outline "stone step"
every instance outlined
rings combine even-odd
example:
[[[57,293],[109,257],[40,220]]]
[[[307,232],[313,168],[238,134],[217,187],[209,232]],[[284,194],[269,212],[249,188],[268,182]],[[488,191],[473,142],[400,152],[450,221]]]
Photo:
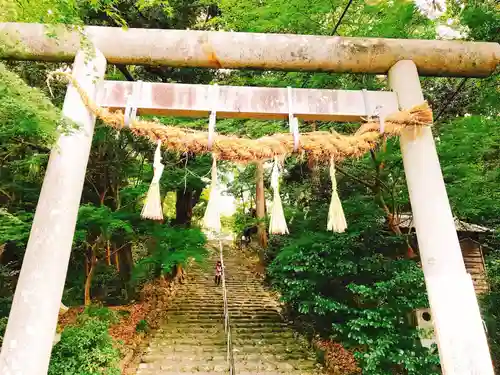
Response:
[[[214,304],[223,303],[223,297],[222,292],[216,291],[212,293],[195,294],[187,292],[182,294],[178,300],[179,303],[186,302],[196,301],[201,302],[209,301]],[[247,295],[232,293],[228,292],[227,297],[228,301],[234,302],[247,303],[252,302],[257,305],[261,304],[261,301],[267,299],[267,296],[256,293],[251,297]],[[277,305],[277,303],[273,302],[273,305]],[[255,293],[253,292],[243,292],[246,293]]]
[[[213,311],[207,312],[201,311],[199,312],[176,312],[169,315],[170,321],[177,320],[175,321],[196,320],[202,321],[211,320],[221,320],[224,316],[222,311]],[[261,312],[257,313],[253,312],[229,311],[229,316],[231,320],[238,321],[253,320],[272,320],[281,321],[281,317],[279,314],[270,312],[265,313]]]
[[[261,360],[274,361],[285,361],[283,362],[292,361],[300,361],[307,360],[310,362],[315,363],[315,357],[311,355],[309,356],[304,356],[304,353],[299,352],[287,353],[268,353],[264,352],[260,353],[252,352],[246,352],[234,351],[233,356],[236,361],[242,361],[253,362]]]
[[[137,373],[137,375],[182,375],[211,375],[228,374],[228,370],[213,372],[196,371],[194,372],[182,372],[162,370],[158,370],[153,368],[149,369],[145,368],[146,369],[140,369]],[[252,371],[247,371],[243,372],[236,369],[236,374],[239,375],[296,375],[317,374],[321,374],[319,371],[315,370],[304,372],[302,370],[270,371],[262,371],[257,374]]]
[[[280,342],[269,345],[270,344],[263,345],[263,342],[253,342],[243,341],[245,342],[237,343],[233,342],[233,352],[235,355],[240,354],[247,354],[245,355],[258,354],[279,355],[285,357],[288,355],[300,355],[303,357],[310,353],[308,349],[301,347],[295,343],[284,344]],[[150,344],[149,352],[158,351],[163,353],[170,352],[178,353],[177,352],[197,353],[201,356],[203,356],[207,353],[225,353],[227,347],[225,341],[215,342],[210,345],[193,345],[193,343],[179,342],[175,343],[153,339]]]
[[[196,296],[187,294],[183,294],[176,302],[176,305],[188,305],[193,303],[197,303],[199,305],[215,305],[213,306],[223,305],[223,299],[222,295],[210,295]],[[266,304],[260,301],[268,297],[260,296],[255,296],[255,298],[250,298],[236,297],[232,295],[228,295],[227,298],[228,303],[232,304],[245,305],[253,305],[256,307],[262,306],[264,304],[268,307],[277,307],[281,306],[275,303],[270,304]]]
[[[155,335],[151,344],[160,346],[167,345],[181,345],[204,346],[225,346],[226,344],[224,337],[204,337],[188,336],[174,337],[167,335],[159,336]],[[241,336],[232,336],[232,342],[234,347],[241,346],[259,346],[257,347],[276,345],[283,343],[284,338],[288,339],[291,337],[281,337],[276,335],[265,337],[247,337],[239,335]]]
[[[224,321],[222,318],[218,319],[203,319],[199,318],[198,320],[194,319],[171,319],[167,320],[169,325],[175,325],[186,330],[192,327],[200,326],[211,327],[215,327],[216,323],[222,325]],[[239,320],[230,318],[230,324],[233,329],[242,328],[249,327],[247,328],[256,327],[264,327],[270,325],[279,325],[280,321],[276,319],[275,320],[267,319]]]
[[[228,366],[226,362],[222,363],[216,363],[212,364],[205,361],[194,361],[191,363],[175,363],[171,361],[160,362],[150,363],[141,363],[139,366],[139,370],[148,370],[152,374],[165,374],[188,373],[210,372],[223,373],[228,371]],[[145,374],[142,372],[138,371],[137,375],[141,374]]]
[[[154,369],[165,371],[192,372],[209,372],[211,371],[216,372],[223,371],[228,369],[227,361],[223,359],[219,361],[212,361],[204,359],[195,359],[191,361],[183,359],[182,361],[170,360],[160,357],[156,358],[150,357],[154,360],[151,362],[143,362],[143,368]],[[315,368],[315,362],[311,361],[278,362],[266,361],[250,362],[240,361],[235,363],[235,367],[237,370],[258,373],[265,371],[276,371],[307,370]]]
[[[143,355],[142,360],[145,364],[157,360],[174,360],[178,361],[187,360],[194,360],[198,358],[202,358],[208,361],[226,361],[226,350],[216,350],[196,351],[190,350],[178,351],[174,351],[160,347],[153,348],[148,348],[148,351]],[[313,354],[305,355],[300,351],[294,351],[289,353],[279,352],[274,353],[265,351],[260,352],[252,351],[247,352],[237,349],[233,351],[234,360],[237,361],[249,362],[270,361],[301,361],[306,360],[314,362],[315,358]],[[246,347],[252,349],[255,347]]]
[[[278,334],[275,332],[265,332],[257,333],[246,331],[248,332],[232,332],[232,339],[235,344],[242,341],[249,342],[258,342],[262,341],[266,342],[275,341],[279,341],[287,339],[294,339],[294,333],[285,331]],[[200,333],[190,332],[190,334],[173,332],[174,333],[157,333],[154,335],[155,339],[173,342],[184,342],[190,340],[199,344],[202,343],[211,342],[215,339],[220,339],[224,340],[225,336],[222,328],[220,332],[214,333],[213,338],[205,337],[207,338],[202,337]]]
[[[208,293],[218,293],[223,289],[221,284],[217,286],[212,279],[212,281],[202,282],[204,283],[189,284],[178,290],[183,290],[201,295]],[[261,287],[253,286],[242,287],[239,283],[226,283],[226,289],[229,294],[234,294],[236,293],[242,296],[246,292],[250,292],[255,293],[261,295],[268,295],[267,291]]]
[[[223,322],[224,318],[223,314],[178,314],[174,315],[172,314],[165,320],[166,324],[176,323],[196,327],[197,323],[204,327],[214,326]],[[229,318],[231,322],[240,325],[247,323],[251,325],[257,323],[261,323],[263,324],[268,323],[272,325],[275,324],[286,327],[278,315],[249,315],[251,314],[240,315],[229,313]]]
[[[236,303],[228,300],[228,310],[234,314],[240,314],[258,313],[280,315],[280,311],[277,307],[271,306],[267,306],[257,305],[254,303]],[[185,303],[174,306],[170,306],[166,311],[174,313],[178,312],[182,313],[186,313],[211,312],[223,312],[224,307],[222,303],[220,305],[218,304],[200,303],[198,302],[195,307],[192,303]]]
[[[243,333],[248,334],[253,334],[259,335],[262,333],[270,333],[279,334],[283,332],[291,332],[286,325],[266,325],[262,326],[253,327],[244,326],[236,327],[232,327],[233,334]],[[223,331],[223,324],[218,323],[213,325],[197,325],[189,327],[189,332],[196,334],[202,334]],[[156,334],[186,334],[186,328],[177,326],[164,325],[154,332]]]
[[[280,310],[273,306],[265,306],[247,303],[247,304],[240,303],[236,303],[228,301],[228,308],[229,312],[236,313],[243,313],[247,314],[253,312],[265,312],[261,309],[267,309],[267,313],[279,314]],[[223,312],[223,304],[205,304],[199,303],[196,307],[190,303],[170,307],[169,311],[176,312],[184,312],[182,313],[197,312],[209,311],[216,312]]]
[[[214,290],[222,290],[222,282],[218,285],[215,284],[214,278],[203,280],[192,280],[187,282],[181,286],[179,290],[189,290],[194,292],[201,293],[205,291]],[[265,289],[260,284],[256,283],[251,283],[247,281],[239,279],[240,280],[230,280],[226,279],[226,289],[230,290],[234,292],[243,291],[254,291],[260,293],[267,293]]]
[[[222,313],[223,304],[219,305],[202,305],[195,307],[191,305],[187,306],[181,306],[177,305],[169,309],[169,313],[175,314],[180,313],[184,314],[195,313]],[[252,308],[246,308],[243,313],[240,309],[229,310],[233,314],[247,314],[251,312],[255,313],[268,314],[278,314],[278,311],[265,308],[260,305]],[[231,309],[230,305],[227,306]]]
[[[293,363],[289,362],[285,362],[279,361],[281,362],[235,362],[235,368],[237,369],[237,373],[241,373],[238,371],[247,371],[255,373],[259,373],[263,371],[280,371],[303,370],[310,370],[315,368],[316,362],[309,361],[305,362],[299,362]]]
[[[311,369],[310,371],[304,372],[304,370],[285,370],[265,371],[261,371],[257,374],[259,375],[303,375],[322,374],[322,373],[315,369]],[[235,371],[237,375],[256,375],[256,373],[252,371],[241,371],[235,366],[236,367],[236,371]]]
[[[205,363],[215,365],[215,364],[220,365],[220,364],[225,365],[227,361],[226,356],[222,353],[218,355],[211,355],[201,356],[191,353],[185,352],[184,354],[176,353],[172,353],[155,352],[141,356],[141,361],[144,363],[157,363],[162,364],[167,363],[174,363],[179,365],[186,364],[192,365],[193,364],[197,364],[197,365]]]

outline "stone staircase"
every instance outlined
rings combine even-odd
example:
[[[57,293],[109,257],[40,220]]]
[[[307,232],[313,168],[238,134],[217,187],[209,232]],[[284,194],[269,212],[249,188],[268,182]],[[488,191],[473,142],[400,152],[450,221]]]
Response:
[[[181,288],[172,304],[167,319],[160,328],[154,333],[137,371],[137,375],[160,375],[189,374],[208,375],[229,373],[226,358],[227,349],[223,324],[223,309],[222,286],[216,287],[213,280],[215,263],[219,252],[215,250],[208,263],[205,267],[195,266],[188,271],[187,282]],[[297,337],[292,329],[284,322],[279,314],[279,305],[264,287],[254,276],[248,266],[248,261],[232,250],[226,249],[224,256],[228,301],[231,321],[233,349],[236,375],[260,374],[271,375],[285,374],[295,375],[322,374],[313,355],[308,348],[307,343]]]

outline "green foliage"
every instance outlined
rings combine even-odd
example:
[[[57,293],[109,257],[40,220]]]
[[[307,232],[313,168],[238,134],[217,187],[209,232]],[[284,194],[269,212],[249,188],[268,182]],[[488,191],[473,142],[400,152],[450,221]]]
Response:
[[[0,166],[0,203],[14,215],[17,207],[21,202],[25,212],[33,208],[39,193],[39,184],[44,172],[44,167],[46,160],[46,150],[54,143],[56,127],[60,124],[60,112],[39,90],[28,87],[19,77],[7,70],[5,66],[0,63],[0,158],[2,162]],[[3,213],[0,222],[6,219]],[[20,238],[26,235],[19,233]],[[24,232],[20,227],[18,232]],[[26,205],[25,202],[32,202]]]
[[[89,318],[94,318],[102,322],[111,324],[115,324],[119,322],[119,318],[118,314],[114,311],[108,308],[102,306],[96,305],[91,305],[86,307],[83,314],[79,316],[79,320],[83,322],[85,320]]]
[[[266,0],[262,1],[254,0],[241,1],[229,0],[221,0],[219,7],[222,11],[222,15],[217,21],[226,29],[234,29],[240,31],[330,35],[346,4],[341,0],[334,0],[329,2],[296,0],[285,2],[277,0]],[[431,22],[416,11],[414,3],[410,1],[382,2],[375,6],[368,5],[364,0],[352,3],[348,14],[338,32],[343,35],[360,36],[368,35],[373,36],[400,37],[430,37]],[[384,13],[384,17],[379,16]]]
[[[3,341],[3,336],[5,335],[5,331],[7,326],[8,317],[0,317],[0,348],[1,348]]]
[[[34,141],[36,145],[43,145],[48,146],[53,143],[55,134],[56,127],[60,121],[60,113],[44,95],[39,90],[29,87],[16,75],[12,73],[2,64],[0,64],[0,98],[2,105],[0,112],[0,118],[2,125],[2,131],[0,134],[2,140],[10,140],[14,136],[20,143],[25,142]]]
[[[198,262],[202,262],[207,252],[204,246],[206,241],[204,234],[198,228],[188,229],[182,229],[169,227],[165,225],[159,225],[155,227],[153,235],[154,239],[151,244],[150,249],[150,255],[140,260],[136,265],[133,274],[133,279],[135,283],[142,283],[152,279],[161,275],[167,275],[171,274],[173,267],[178,264],[184,266],[192,259]]]
[[[4,209],[0,208],[0,244],[3,244],[7,242],[11,242],[17,245],[24,245],[27,241],[33,215],[29,213],[18,211],[15,216]]]
[[[12,302],[12,297],[15,287],[15,281],[17,278],[19,271],[11,264],[4,265],[0,263],[0,318],[4,317],[8,317]]]
[[[123,214],[117,211],[113,211],[107,206],[101,206],[97,207],[89,204],[90,205],[82,205],[79,210],[77,229],[75,236],[75,242],[84,242],[86,238],[94,236],[102,236],[105,240],[109,240],[114,236],[118,236],[122,237],[133,234],[134,232],[130,222],[122,219]]]
[[[119,351],[114,345],[113,340],[108,332],[108,323],[95,318],[88,318],[83,320],[80,324],[66,327],[62,332],[60,342],[55,345],[53,349],[49,369],[49,375],[120,375],[118,367],[119,357]]]
[[[470,116],[452,121],[441,128],[438,146],[443,173],[454,214],[460,218],[492,227],[499,226],[500,210],[500,191],[498,187],[500,180],[500,121],[497,117],[489,118],[482,116]]]
[[[238,207],[236,211],[233,215],[233,220],[231,224],[231,228],[232,232],[240,236],[244,229],[249,228],[247,227],[253,226],[259,223],[258,219],[254,218],[247,212],[242,207]]]
[[[150,331],[149,325],[146,320],[142,319],[137,323],[136,327],[136,331],[139,332],[144,332],[146,333]]]
[[[471,0],[466,3],[466,6],[460,14],[461,22],[468,27],[469,35],[470,38],[476,40],[498,42],[500,41],[500,36],[499,32],[500,28],[500,14],[498,11],[498,3],[494,0]]]
[[[488,293],[481,297],[481,305],[483,318],[487,328],[487,332],[489,340],[489,344],[496,372],[500,371],[500,364],[497,358],[500,358],[500,274],[500,254],[497,252],[491,252],[486,259],[487,278],[490,289]],[[497,243],[500,243],[500,236],[497,232]]]
[[[81,14],[89,10],[101,12],[105,14],[116,23],[122,26],[126,26],[126,22],[116,10],[116,6],[123,2],[118,0],[94,0],[85,2],[74,0],[41,0],[34,3],[28,0],[20,0],[14,1],[4,0],[0,0],[0,21],[5,22],[34,22],[48,24],[58,24],[79,25],[83,24]],[[137,4],[140,10],[147,9],[154,6],[162,5],[168,2],[157,0],[159,1],[138,1]],[[50,28],[48,32],[50,36]]]

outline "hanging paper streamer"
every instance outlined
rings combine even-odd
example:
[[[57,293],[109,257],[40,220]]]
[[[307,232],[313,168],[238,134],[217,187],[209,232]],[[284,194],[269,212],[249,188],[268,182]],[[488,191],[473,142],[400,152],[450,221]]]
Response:
[[[154,175],[149,189],[147,195],[145,203],[141,213],[141,217],[147,219],[157,220],[159,221],[163,220],[162,201],[161,203],[160,190],[159,183],[165,166],[161,162],[161,140],[157,140],[157,147],[154,156],[154,164],[153,162]]]
[[[219,233],[221,230],[221,226],[219,206],[219,193],[217,185],[217,173],[216,156],[213,154],[212,174],[211,179],[211,185],[209,199],[203,220],[203,226],[207,229]]]
[[[335,159],[331,158],[330,163],[330,174],[332,185],[332,195],[329,210],[328,217],[327,230],[332,231],[339,233],[344,232],[347,227],[345,216],[337,190],[337,184],[335,174],[335,167],[334,160]]]
[[[272,208],[270,218],[270,223],[269,232],[272,234],[288,234],[289,232],[287,226],[285,217],[279,192],[279,170],[278,161],[275,157],[271,178],[271,186],[274,191]]]

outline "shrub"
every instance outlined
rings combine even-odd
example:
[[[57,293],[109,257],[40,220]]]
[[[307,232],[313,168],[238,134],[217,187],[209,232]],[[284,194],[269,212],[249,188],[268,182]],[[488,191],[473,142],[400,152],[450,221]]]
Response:
[[[11,307],[13,299],[12,295],[8,297],[0,297],[0,317],[8,317]]]
[[[61,340],[57,343],[53,349],[49,369],[49,375],[120,375],[118,365],[120,357],[119,350],[114,346],[114,342],[108,332],[108,323],[102,320],[84,314],[84,319],[80,319],[77,325],[66,327],[62,333]]]
[[[487,329],[490,348],[491,353],[497,374],[500,370],[500,364],[498,360],[500,357],[500,277],[500,255],[493,253],[487,256],[486,261],[487,278],[491,290],[481,298],[481,304],[483,316]]]
[[[7,325],[8,318],[7,317],[3,317],[1,318],[0,319],[0,348],[1,348],[3,341],[3,337],[5,334],[5,332]]]
[[[370,201],[358,198],[344,202],[344,208],[351,219],[348,231],[342,234],[333,234],[307,228],[301,231],[302,222],[297,219],[294,225],[299,226],[297,237],[279,243],[282,247],[268,268],[272,283],[280,292],[284,301],[290,306],[296,318],[303,320],[324,337],[330,337],[352,350],[365,375],[400,374],[435,374],[439,358],[420,345],[417,332],[407,317],[416,308],[427,306],[427,302],[422,271],[415,262],[397,257],[398,249],[406,247],[404,239],[386,232],[380,222],[381,213]]]
[[[0,317],[8,317],[12,303],[15,286],[15,280],[18,275],[18,271],[14,269],[12,264],[4,265],[0,264]]]
[[[118,314],[114,311],[108,308],[97,305],[91,305],[86,307],[84,313],[78,317],[80,321],[82,321],[88,318],[95,318],[101,321],[106,323],[113,324],[118,323],[120,319],[119,318]]]
[[[137,323],[136,327],[136,331],[139,332],[148,332],[149,330],[149,325],[146,320],[142,319]]]

